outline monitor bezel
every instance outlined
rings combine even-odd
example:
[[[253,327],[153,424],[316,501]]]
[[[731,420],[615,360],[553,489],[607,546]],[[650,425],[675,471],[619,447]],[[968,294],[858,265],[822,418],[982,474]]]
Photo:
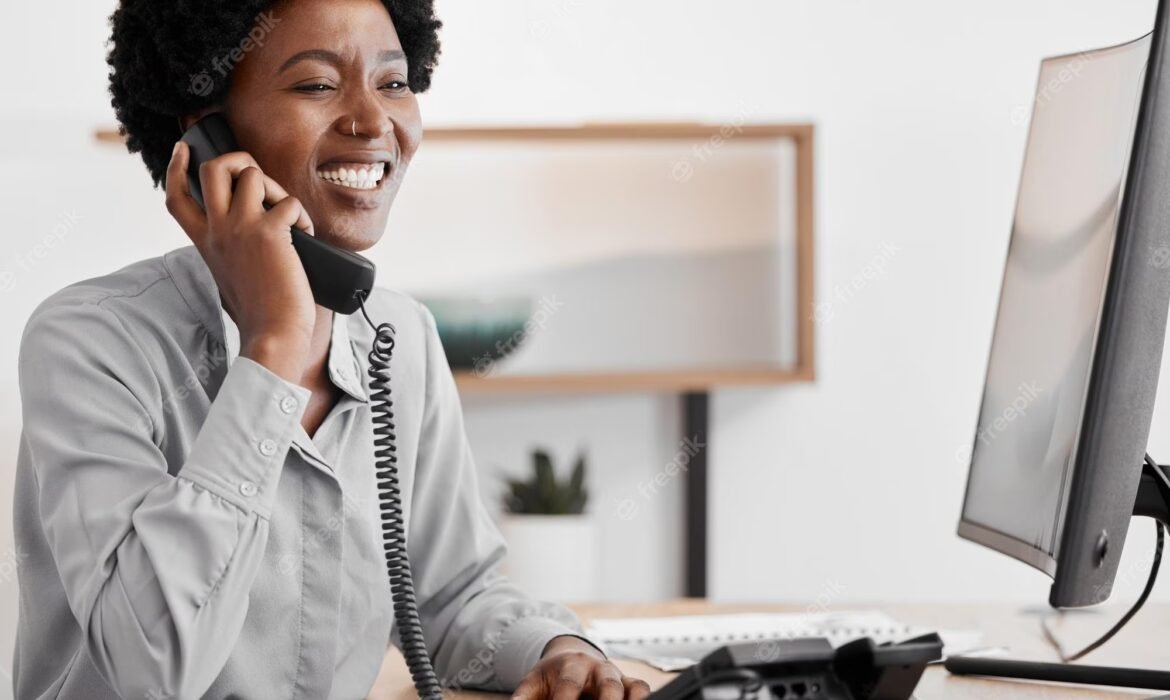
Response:
[[[1048,601],[1053,607],[1078,607],[1104,602],[1111,592],[1134,509],[1150,433],[1170,306],[1170,271],[1154,264],[1153,255],[1158,248],[1170,246],[1170,88],[1167,67],[1170,55],[1166,31],[1170,2],[1159,1],[1121,204],[1112,258],[1066,510],[1056,554],[1056,570]]]
[[[1160,0],[1155,20],[1126,176],[1123,184],[1118,222],[1101,309],[1075,455],[1054,554],[965,517],[971,487],[968,478],[958,535],[1028,564],[1053,578],[1049,601],[1055,607],[1076,607],[1101,602],[1109,596],[1131,519],[1151,422],[1170,302],[1170,271],[1156,269],[1149,260],[1156,243],[1170,247],[1170,235],[1158,239],[1157,231],[1170,231],[1170,88],[1167,84],[1167,43],[1164,30],[1170,3]],[[1148,34],[1125,43],[1099,49],[1103,51],[1144,39]],[[1107,543],[1102,551],[1100,543],[1103,534]]]

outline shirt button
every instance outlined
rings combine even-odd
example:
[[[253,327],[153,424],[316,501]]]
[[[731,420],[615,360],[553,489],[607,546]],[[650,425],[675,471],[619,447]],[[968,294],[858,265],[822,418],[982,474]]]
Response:
[[[280,409],[287,414],[292,414],[297,408],[299,404],[296,398],[290,395],[283,398],[280,402]]]
[[[242,494],[247,497],[255,496],[257,492],[257,486],[252,482],[246,481],[240,485],[239,489]]]
[[[275,454],[277,450],[277,443],[272,439],[268,438],[260,441],[258,448],[261,453],[265,456],[271,456]]]

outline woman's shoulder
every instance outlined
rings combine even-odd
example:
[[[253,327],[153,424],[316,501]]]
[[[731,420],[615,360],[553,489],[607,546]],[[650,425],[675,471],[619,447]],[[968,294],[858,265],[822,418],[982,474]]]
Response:
[[[106,274],[72,283],[51,294],[36,307],[26,323],[22,339],[22,352],[30,348],[34,350],[47,343],[57,344],[68,342],[90,346],[94,351],[123,352],[129,344],[139,344],[145,338],[172,335],[176,324],[189,324],[192,316],[180,291],[173,282],[168,260],[177,250],[165,255],[138,261]]]
[[[82,306],[107,304],[112,300],[138,297],[169,275],[164,264],[164,255],[138,261],[111,272],[72,283],[51,294],[38,306],[33,315],[48,309],[64,306]]]

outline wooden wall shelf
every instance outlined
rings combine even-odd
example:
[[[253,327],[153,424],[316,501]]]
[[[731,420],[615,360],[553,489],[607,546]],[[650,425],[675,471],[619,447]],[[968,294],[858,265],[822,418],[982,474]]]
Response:
[[[709,370],[645,373],[566,373],[562,374],[479,376],[469,371],[455,371],[454,375],[461,395],[503,394],[659,392],[679,393],[705,391],[718,387],[795,383],[812,381],[814,377],[796,370],[770,368],[738,369],[732,370]]]

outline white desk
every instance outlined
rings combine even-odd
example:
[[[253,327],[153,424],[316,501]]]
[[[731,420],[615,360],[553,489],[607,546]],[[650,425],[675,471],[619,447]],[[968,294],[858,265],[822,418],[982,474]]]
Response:
[[[937,628],[981,629],[985,644],[1009,646],[1011,658],[1055,662],[1056,656],[1041,634],[1038,615],[1021,612],[1018,607],[999,605],[850,605],[851,609],[877,608],[906,623]],[[1159,692],[951,676],[940,666],[931,666],[914,693],[918,700],[981,700],[989,698],[1116,700],[1154,697]],[[1126,666],[1170,670],[1170,605],[1149,604],[1109,643],[1083,660],[1086,664]],[[632,605],[588,605],[572,606],[584,621],[592,617],[632,617],[752,611],[803,611],[806,606],[719,606],[696,600],[680,600],[654,604]],[[1107,630],[1124,610],[1121,606],[1098,612],[1072,613],[1055,626],[1066,648],[1080,648]],[[369,700],[409,700],[416,697],[400,655],[391,650]],[[619,659],[615,662],[628,674],[642,677],[657,689],[672,676],[639,663]],[[447,696],[461,700],[495,700],[503,696],[459,690]]]

